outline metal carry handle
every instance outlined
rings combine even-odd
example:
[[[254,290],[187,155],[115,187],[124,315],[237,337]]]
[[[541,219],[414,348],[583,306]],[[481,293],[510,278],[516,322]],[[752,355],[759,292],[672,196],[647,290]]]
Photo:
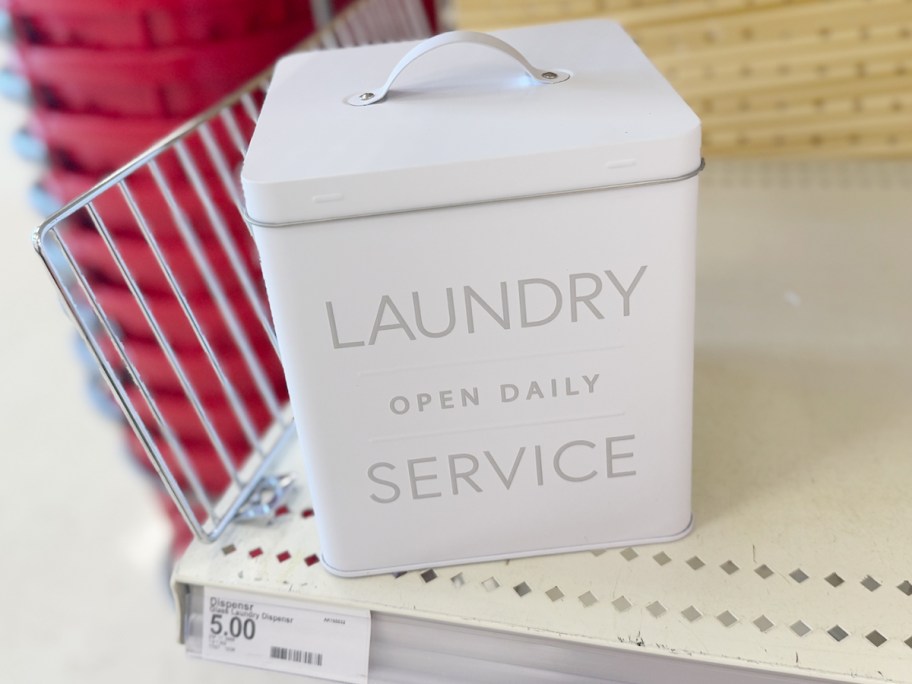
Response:
[[[471,31],[453,31],[434,36],[416,45],[397,63],[382,86],[353,95],[345,101],[352,106],[365,106],[379,103],[386,98],[393,84],[400,75],[411,63],[430,52],[442,47],[455,44],[473,44],[488,47],[499,51],[515,60],[534,81],[543,84],[551,84],[565,81],[571,77],[569,72],[556,69],[541,69],[532,65],[518,50],[502,40],[488,34]]]

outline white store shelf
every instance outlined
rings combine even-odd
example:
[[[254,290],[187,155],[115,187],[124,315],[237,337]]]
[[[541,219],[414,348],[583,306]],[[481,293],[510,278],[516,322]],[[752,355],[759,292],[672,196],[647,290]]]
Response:
[[[192,608],[193,587],[207,586],[372,610],[374,626],[371,655],[372,681],[432,681],[525,681],[722,682],[797,681],[912,682],[912,301],[912,163],[714,162],[704,172],[701,193],[695,374],[694,533],[675,543],[445,568],[360,579],[337,579],[312,562],[319,549],[305,491],[269,527],[233,525],[216,545],[193,544],[175,569],[173,581],[185,612]],[[187,650],[199,651],[199,622],[185,621]],[[297,454],[289,453],[285,466],[296,470]]]

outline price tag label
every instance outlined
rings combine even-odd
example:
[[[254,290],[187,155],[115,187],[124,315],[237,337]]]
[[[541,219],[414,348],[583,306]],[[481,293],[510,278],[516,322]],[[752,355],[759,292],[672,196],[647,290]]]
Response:
[[[202,656],[208,659],[354,684],[367,682],[371,624],[369,611],[338,608],[329,609],[319,604],[292,601],[207,587],[204,592]]]

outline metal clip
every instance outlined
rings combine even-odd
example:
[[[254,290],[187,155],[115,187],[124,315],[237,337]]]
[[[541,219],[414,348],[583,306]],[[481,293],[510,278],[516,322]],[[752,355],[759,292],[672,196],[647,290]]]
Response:
[[[248,499],[240,508],[235,517],[236,522],[250,522],[271,519],[279,508],[285,503],[296,490],[293,474],[265,476],[253,491]]]

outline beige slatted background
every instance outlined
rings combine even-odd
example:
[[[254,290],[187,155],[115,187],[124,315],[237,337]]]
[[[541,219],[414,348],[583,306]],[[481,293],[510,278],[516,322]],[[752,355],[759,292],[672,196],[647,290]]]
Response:
[[[620,22],[704,120],[704,153],[715,156],[912,157],[912,0],[587,0],[453,0],[453,22],[460,28],[486,29],[605,15]]]

